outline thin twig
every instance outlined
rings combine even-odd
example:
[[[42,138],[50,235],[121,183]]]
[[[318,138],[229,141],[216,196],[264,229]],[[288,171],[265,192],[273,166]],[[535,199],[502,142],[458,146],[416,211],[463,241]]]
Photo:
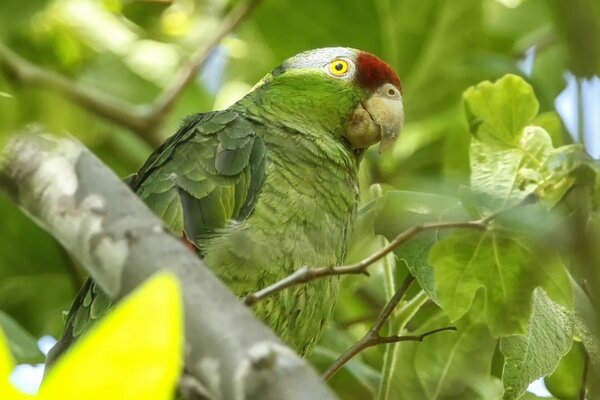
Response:
[[[396,336],[398,335],[386,336],[380,336],[380,331],[391,315],[394,309],[405,295],[414,279],[413,275],[408,275],[403,282],[402,285],[386,305],[377,318],[377,320],[370,330],[357,342],[338,358],[327,370],[323,375],[323,380],[328,380],[334,375],[348,362],[359,353],[368,348],[383,344],[397,343],[404,341],[422,341],[426,337],[439,332],[446,331],[455,331],[456,327],[445,327],[432,330],[418,335]]]
[[[81,84],[52,71],[36,66],[18,55],[0,42],[0,67],[4,67],[6,73],[19,83],[29,85],[35,85],[57,91],[73,102],[102,117],[119,124],[131,130],[152,147],[157,147],[163,141],[160,131],[168,113],[179,98],[184,90],[192,81],[211,53],[226,36],[238,27],[258,4],[261,0],[248,0],[229,12],[210,40],[193,54],[187,63],[182,66],[172,81],[151,104],[136,105]]]
[[[465,228],[485,230],[490,219],[490,216],[483,219],[463,222],[451,222],[420,224],[412,227],[402,232],[385,247],[357,263],[344,266],[316,267],[302,267],[283,279],[273,284],[253,293],[247,295],[244,300],[245,304],[250,306],[261,300],[271,296],[289,287],[304,283],[320,278],[329,276],[350,275],[364,274],[368,276],[368,267],[396,249],[421,232],[438,229]]]

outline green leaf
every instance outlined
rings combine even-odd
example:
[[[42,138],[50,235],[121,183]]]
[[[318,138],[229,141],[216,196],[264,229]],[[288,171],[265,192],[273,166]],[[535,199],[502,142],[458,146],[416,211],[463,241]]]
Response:
[[[510,148],[497,143],[474,139],[471,143],[471,189],[483,199],[483,207],[489,210],[496,210],[514,205],[529,195],[533,193],[549,207],[554,206],[562,197],[572,185],[575,180],[570,173],[580,165],[583,152],[581,147],[577,145],[568,145],[553,149],[550,135],[540,127],[530,126],[523,130],[516,145]]]
[[[485,299],[485,312],[487,323],[493,335],[500,336],[525,333],[531,309],[531,298],[533,290],[538,286],[543,288],[553,300],[570,308],[572,302],[569,279],[560,258],[551,256],[541,258],[534,245],[522,238],[503,236],[492,231],[481,232],[467,231],[458,231],[444,238],[435,245],[430,252],[429,261],[435,268],[436,291],[441,305],[448,313],[452,321],[457,320],[469,310],[477,292],[482,288]]]
[[[435,233],[430,233],[413,239],[395,251],[396,256],[405,263],[410,272],[417,280],[422,289],[424,290],[432,301],[439,304],[439,300],[435,290],[435,283],[434,270],[428,261],[429,252],[436,241]]]
[[[530,320],[527,334],[504,337],[500,340],[500,349],[505,358],[505,362],[502,377],[505,390],[504,398],[512,400],[519,398],[521,394],[525,392],[529,384],[537,379],[553,372],[562,358],[569,350],[571,346],[573,333],[573,325],[570,313],[563,307],[550,300],[543,290],[537,289],[534,293],[533,309]]]
[[[430,400],[445,399],[493,400],[502,398],[501,382],[496,378],[489,375],[496,342],[490,335],[481,315],[481,302],[477,302],[477,311],[456,322],[457,331],[439,333],[426,338],[423,342],[407,342],[401,344],[397,359],[397,376],[392,385],[393,398],[400,400],[426,399]],[[439,312],[419,328],[421,332],[449,325],[449,321],[443,313]]]
[[[567,45],[569,52],[568,63],[569,68],[575,75],[588,78],[600,74],[600,3],[596,0],[580,0],[576,1],[558,0],[547,0],[549,10],[554,18],[555,29],[559,36]]]
[[[551,136],[553,147],[558,147],[570,143],[572,139],[570,137],[559,114],[555,111],[539,113],[532,122],[532,125],[538,126],[544,129]]]
[[[598,313],[587,294],[573,280],[571,281],[574,297],[574,324],[575,332],[583,344],[588,354],[593,365],[600,369],[600,323]]]
[[[373,396],[376,390],[380,377],[380,372],[359,358],[355,358],[347,363],[344,367],[333,379],[331,383],[333,387],[341,386],[346,388],[353,387],[352,392],[360,395],[360,398],[369,398]],[[326,346],[318,345],[311,356],[311,363],[321,370],[324,371],[338,358],[343,350],[334,350]],[[355,343],[353,338],[347,345],[349,347]]]
[[[533,88],[521,78],[515,75],[509,74],[494,83],[486,81],[468,89],[464,94],[465,107],[471,132],[483,140],[492,139],[510,147],[516,146],[521,134],[522,129],[535,117],[538,111],[539,104],[533,92]]]
[[[563,357],[553,373],[544,379],[546,387],[552,395],[561,400],[578,400],[582,380],[584,364],[585,351],[581,343],[574,342],[569,352]]]
[[[554,397],[540,397],[532,393],[528,392],[527,392],[524,394],[518,399],[523,400],[558,400]]]
[[[24,363],[35,364],[44,362],[45,358],[39,349],[35,338],[12,318],[11,316],[0,310],[0,327],[4,332],[6,336],[10,350],[15,360],[15,362],[19,364]]]

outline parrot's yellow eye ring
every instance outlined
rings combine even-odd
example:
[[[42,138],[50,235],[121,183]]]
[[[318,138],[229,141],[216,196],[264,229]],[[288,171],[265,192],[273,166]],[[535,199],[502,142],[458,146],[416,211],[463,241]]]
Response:
[[[337,76],[341,76],[345,75],[348,71],[349,69],[349,65],[347,61],[343,59],[336,59],[329,64],[329,71],[332,75]]]

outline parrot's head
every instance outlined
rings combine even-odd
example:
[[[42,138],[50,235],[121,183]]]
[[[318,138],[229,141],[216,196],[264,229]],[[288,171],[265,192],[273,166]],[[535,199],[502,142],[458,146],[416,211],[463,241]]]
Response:
[[[359,50],[340,47],[331,47],[312,50],[301,53],[286,60],[257,85],[265,95],[269,94],[277,99],[277,103],[270,106],[286,113],[288,122],[294,124],[311,124],[326,128],[329,133],[345,139],[352,149],[363,149],[379,142],[380,152],[392,146],[399,135],[403,125],[404,113],[401,82],[398,76],[390,66],[375,55]]]

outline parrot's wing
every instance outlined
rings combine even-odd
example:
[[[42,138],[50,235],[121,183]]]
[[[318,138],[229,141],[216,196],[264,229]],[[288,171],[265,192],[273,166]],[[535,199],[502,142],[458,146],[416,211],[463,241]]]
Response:
[[[220,111],[189,117],[177,133],[154,153],[131,181],[131,187],[146,203],[177,234],[184,234],[201,248],[203,239],[215,235],[231,220],[242,221],[251,213],[265,178],[266,150],[263,140],[257,135],[256,130],[265,128],[233,111]]]
[[[243,221],[252,211],[261,189],[265,177],[266,149],[263,140],[257,133],[263,126],[242,116],[236,112],[227,110],[195,115],[187,118],[179,130],[152,154],[138,173],[126,178],[126,182],[165,223],[176,235],[184,235],[202,250],[202,240],[219,234],[230,220]],[[75,300],[68,314],[64,335],[48,356],[47,366],[51,364],[75,339],[108,311],[112,304],[109,297],[89,278]]]

